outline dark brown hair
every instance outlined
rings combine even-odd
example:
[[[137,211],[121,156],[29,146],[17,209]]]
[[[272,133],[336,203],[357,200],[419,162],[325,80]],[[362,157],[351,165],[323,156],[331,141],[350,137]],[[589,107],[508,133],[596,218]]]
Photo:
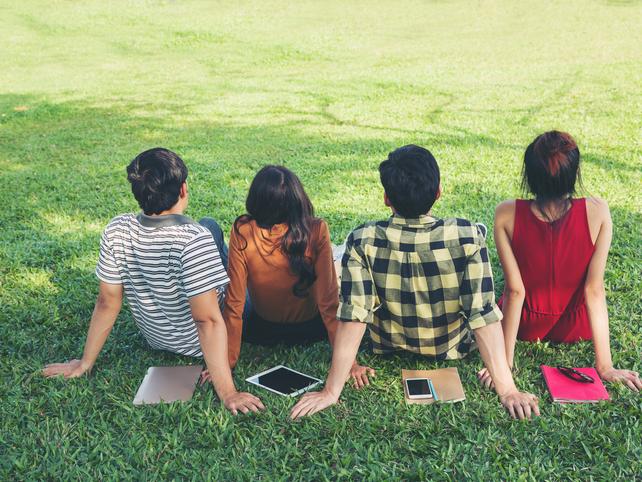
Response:
[[[144,213],[148,215],[158,214],[171,208],[178,200],[182,184],[186,181],[189,172],[182,159],[175,153],[167,149],[158,147],[143,152],[136,156],[127,167],[127,173],[132,192]]]
[[[279,247],[288,259],[290,270],[298,279],[292,289],[294,295],[298,297],[306,297],[309,289],[316,280],[316,276],[312,260],[305,256],[310,240],[311,227],[315,221],[312,203],[307,195],[299,178],[291,171],[283,166],[268,165],[262,168],[256,175],[251,184],[246,201],[246,214],[240,216],[235,220],[234,229],[237,235],[244,239],[239,230],[240,226],[254,220],[259,227],[269,229],[277,224],[286,223],[287,231],[282,237]]]
[[[535,138],[527,148],[524,155],[522,187],[524,191],[532,193],[535,197],[535,203],[540,212],[546,216],[543,209],[544,205],[551,201],[566,201],[566,210],[570,205],[570,200],[576,191],[576,183],[581,184],[581,179],[579,166],[580,162],[580,152],[576,142],[570,134],[554,130],[543,133]]]

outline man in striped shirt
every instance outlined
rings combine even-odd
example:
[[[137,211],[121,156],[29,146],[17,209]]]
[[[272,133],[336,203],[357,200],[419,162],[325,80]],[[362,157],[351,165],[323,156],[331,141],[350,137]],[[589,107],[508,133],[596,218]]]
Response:
[[[187,168],[179,156],[166,149],[156,148],[140,153],[126,169],[133,193],[143,212],[118,216],[109,223],[102,236],[96,274],[100,281],[99,294],[91,321],[82,359],[48,366],[43,370],[46,376],[63,375],[67,378],[76,377],[90,371],[111,330],[120,311],[124,292],[136,324],[151,347],[189,356],[204,357],[212,383],[221,401],[233,414],[264,409],[260,400],[251,394],[237,392],[232,379],[227,349],[227,332],[220,308],[229,279],[225,269],[227,254],[221,229],[215,221],[207,218],[198,223],[183,215],[188,203]]]
[[[385,221],[367,223],[354,230],[348,237],[342,263],[341,291],[337,319],[342,321],[335,337],[332,367],[323,392],[306,394],[292,409],[292,418],[310,415],[337,402],[367,326],[375,354],[403,350],[421,354],[436,360],[452,360],[464,358],[477,343],[484,364],[490,373],[501,402],[514,418],[527,418],[539,413],[536,396],[517,391],[506,359],[501,324],[502,313],[495,303],[492,275],[485,240],[485,230],[464,219],[438,219],[430,216],[430,209],[440,195],[440,175],[438,166],[430,151],[411,144],[395,150],[379,167],[386,205],[392,208],[393,216]]]

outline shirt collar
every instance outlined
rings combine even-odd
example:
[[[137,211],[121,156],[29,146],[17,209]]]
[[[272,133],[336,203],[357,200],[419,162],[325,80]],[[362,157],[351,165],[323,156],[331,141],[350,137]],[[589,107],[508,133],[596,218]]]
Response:
[[[437,220],[436,218],[427,214],[414,218],[406,218],[395,213],[391,218],[391,223],[408,227],[416,228],[420,228],[429,225],[434,224]]]
[[[186,224],[197,224],[192,219],[186,216],[178,214],[171,214],[156,216],[149,216],[141,212],[137,215],[137,219],[142,226],[150,228],[158,228],[174,226]]]

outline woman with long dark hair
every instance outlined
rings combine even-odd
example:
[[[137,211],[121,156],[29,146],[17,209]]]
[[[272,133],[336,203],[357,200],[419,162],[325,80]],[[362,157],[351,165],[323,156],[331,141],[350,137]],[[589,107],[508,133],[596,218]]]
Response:
[[[233,366],[239,356],[241,339],[247,342],[268,345],[280,343],[290,344],[311,343],[328,338],[332,344],[337,326],[338,286],[334,267],[329,229],[323,220],[315,217],[312,204],[297,176],[286,167],[270,165],[262,168],[256,175],[250,187],[246,202],[246,213],[236,219],[230,237],[228,274],[231,280],[226,295],[224,314],[228,329],[230,361]],[[357,385],[367,384],[367,376],[373,370],[355,364],[351,374]],[[246,304],[246,294],[251,302]]]
[[[535,341],[539,340],[564,343],[592,340],[595,352],[595,366],[602,379],[613,382],[621,382],[637,392],[642,386],[638,373],[614,368],[611,357],[609,335],[609,323],[604,282],[605,267],[612,236],[612,224],[608,204],[599,198],[573,198],[580,178],[580,151],[575,141],[568,133],[551,131],[538,136],[527,148],[524,155],[523,188],[535,197],[531,200],[510,200],[499,204],[496,210],[494,233],[497,247],[505,278],[505,288],[501,301],[506,352],[509,365],[513,364],[515,340]],[[482,370],[479,375],[483,382],[488,385],[492,383],[486,371]]]

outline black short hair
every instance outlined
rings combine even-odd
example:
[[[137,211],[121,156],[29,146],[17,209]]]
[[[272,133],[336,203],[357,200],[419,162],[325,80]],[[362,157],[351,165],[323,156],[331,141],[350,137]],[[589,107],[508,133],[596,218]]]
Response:
[[[440,174],[439,167],[433,155],[425,148],[411,144],[399,148],[390,153],[387,159],[379,165],[380,179],[386,193],[393,207],[400,216],[411,218],[428,213],[438,197],[440,182]]]
[[[127,167],[128,180],[131,184],[132,192],[143,212],[148,215],[157,214],[169,209],[177,203],[182,185],[188,177],[188,171],[182,159],[172,151],[158,147],[143,152],[134,158]]]

